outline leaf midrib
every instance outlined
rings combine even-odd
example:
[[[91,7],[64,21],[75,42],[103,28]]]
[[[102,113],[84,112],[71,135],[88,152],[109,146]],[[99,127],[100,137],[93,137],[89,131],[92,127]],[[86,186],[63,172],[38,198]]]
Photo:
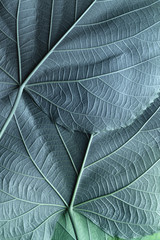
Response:
[[[18,59],[18,63],[19,77],[19,81],[21,85],[22,79],[22,73],[21,60],[20,45],[19,30],[19,18],[20,10],[21,0],[18,1],[17,16],[16,28],[17,42],[17,47]]]

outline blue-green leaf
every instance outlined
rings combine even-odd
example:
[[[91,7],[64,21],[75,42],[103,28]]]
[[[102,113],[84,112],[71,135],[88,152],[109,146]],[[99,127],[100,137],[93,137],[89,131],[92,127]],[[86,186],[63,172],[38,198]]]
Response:
[[[154,0],[45,0],[0,0],[0,180],[0,240],[119,240],[123,239],[150,240],[158,240],[160,228],[160,52],[160,0]]]

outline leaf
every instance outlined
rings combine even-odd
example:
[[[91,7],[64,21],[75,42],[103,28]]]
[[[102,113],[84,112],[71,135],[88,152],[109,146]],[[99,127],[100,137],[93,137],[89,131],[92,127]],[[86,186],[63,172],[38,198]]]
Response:
[[[110,240],[124,240],[117,237],[112,238],[112,237],[106,234],[99,228],[89,220],[85,218],[80,214],[75,213],[75,216],[76,222],[81,231],[80,232],[79,239],[84,239],[89,240],[93,239]],[[54,235],[52,240],[57,240],[61,239],[70,240],[76,239],[74,232],[72,223],[71,222],[68,214],[67,213],[60,217],[60,218],[58,222],[57,223],[55,230]],[[136,239],[138,238],[130,239],[131,240],[159,240],[160,234],[160,233],[155,233],[155,234],[140,238]]]
[[[76,213],[74,213],[75,222],[77,225],[75,226],[79,229],[78,234],[79,239],[84,239],[88,240],[95,239],[108,240],[112,240],[111,237],[107,236],[104,232],[89,220],[84,217],[80,214]],[[72,223],[68,214],[69,213],[66,213],[60,218],[56,226],[53,238],[52,240],[57,240],[61,239],[70,240],[76,239],[75,233],[74,232]]]
[[[25,236],[29,239],[43,239],[45,235],[48,239],[53,230],[54,223],[58,213],[63,212],[68,205],[76,179],[78,170],[78,164],[71,159],[78,154],[78,159],[83,156],[85,149],[87,138],[81,133],[76,133],[76,143],[74,133],[70,133],[58,126],[52,124],[48,118],[33,102],[25,92],[18,106],[16,112],[2,138],[0,143],[0,147],[1,162],[0,167],[1,179],[0,183],[1,201],[1,220],[2,226],[0,235],[5,239]],[[24,223],[24,227],[19,227],[15,232],[15,226]],[[64,146],[63,137],[69,139]],[[67,150],[74,146],[76,152]],[[10,99],[11,104],[14,99]]]
[[[101,131],[105,129],[109,130],[113,130],[128,126],[158,97],[159,87],[159,79],[160,57],[159,39],[160,11],[159,1],[150,0],[146,1],[121,0],[118,4],[114,1],[95,1],[85,13],[72,27],[66,34],[53,48],[41,62],[30,76],[26,79],[26,89],[42,109],[58,123],[70,129],[81,130],[92,133]]]
[[[160,0],[125,0],[115,1],[101,0],[97,1],[89,0],[78,1],[68,0],[17,0],[13,1],[5,0],[0,0],[0,118],[0,232],[1,240],[72,240],[92,240],[103,239],[107,240],[126,239],[148,240],[159,238],[160,224],[160,133],[160,60],[159,30],[160,22]]]

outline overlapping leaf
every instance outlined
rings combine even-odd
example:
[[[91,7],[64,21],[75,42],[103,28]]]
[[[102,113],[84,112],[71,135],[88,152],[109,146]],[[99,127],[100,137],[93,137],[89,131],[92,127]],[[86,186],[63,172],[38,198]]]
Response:
[[[152,0],[88,1],[57,0],[53,1],[7,0],[0,0],[0,51],[1,55],[0,66],[0,207],[1,214],[0,221],[0,235],[2,240],[46,240],[66,238],[82,240],[84,236],[89,239],[97,240],[98,236],[108,239],[115,236],[125,239],[138,238],[158,232],[160,224],[160,161],[160,109],[160,100],[159,96],[160,84],[160,30],[160,0]],[[54,228],[58,219],[65,211],[65,219],[59,220],[60,228]],[[91,135],[78,132],[72,130],[77,130],[91,133]]]
[[[104,129],[111,130],[126,126],[132,123],[150,104],[156,98],[159,91],[159,85],[160,51],[159,38],[160,16],[160,5],[159,1],[131,1],[121,0],[118,4],[114,1],[100,1],[96,2],[90,7],[85,15],[72,27],[64,38],[59,42],[38,67],[36,73],[26,81],[27,89],[38,104],[54,119],[60,124],[68,128],[82,130],[89,132],[96,132]]]

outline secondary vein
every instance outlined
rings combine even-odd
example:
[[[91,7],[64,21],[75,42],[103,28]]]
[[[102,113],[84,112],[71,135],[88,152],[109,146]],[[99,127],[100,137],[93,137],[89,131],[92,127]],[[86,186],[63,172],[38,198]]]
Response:
[[[10,113],[2,128],[0,132],[0,140],[3,135],[5,131],[13,116],[16,110],[20,100],[21,96],[23,92],[23,88],[20,87],[20,88],[17,94],[16,99],[14,103],[13,108],[12,108]]]
[[[20,127],[18,123],[18,121],[15,115],[15,120],[20,134],[25,148],[26,148],[26,150],[32,162],[36,168],[42,176],[45,181],[49,184],[56,193],[66,206],[68,206],[67,202],[65,200],[55,187],[53,185],[45,176],[41,170],[38,166],[34,161],[26,144],[24,138],[20,129]]]
[[[78,204],[74,206],[77,207],[78,207],[82,205],[95,201],[100,199],[109,197],[110,196],[114,196],[114,194],[115,194],[126,189],[141,178],[142,177],[151,169],[153,168],[151,167],[154,167],[157,163],[158,161],[159,163],[160,159],[158,159],[153,163],[155,164],[153,164],[146,170],[135,179],[129,183],[125,186],[119,189],[114,191],[115,192],[108,193],[105,195],[100,196],[86,201]],[[77,208],[77,209],[78,210],[80,208]]]
[[[57,130],[57,132],[62,142],[62,144],[63,144],[66,151],[68,155],[72,165],[77,175],[78,175],[78,171],[76,167],[72,157],[68,149],[67,145],[66,145],[61,133],[60,132],[60,131],[57,124],[55,124],[55,126]]]

